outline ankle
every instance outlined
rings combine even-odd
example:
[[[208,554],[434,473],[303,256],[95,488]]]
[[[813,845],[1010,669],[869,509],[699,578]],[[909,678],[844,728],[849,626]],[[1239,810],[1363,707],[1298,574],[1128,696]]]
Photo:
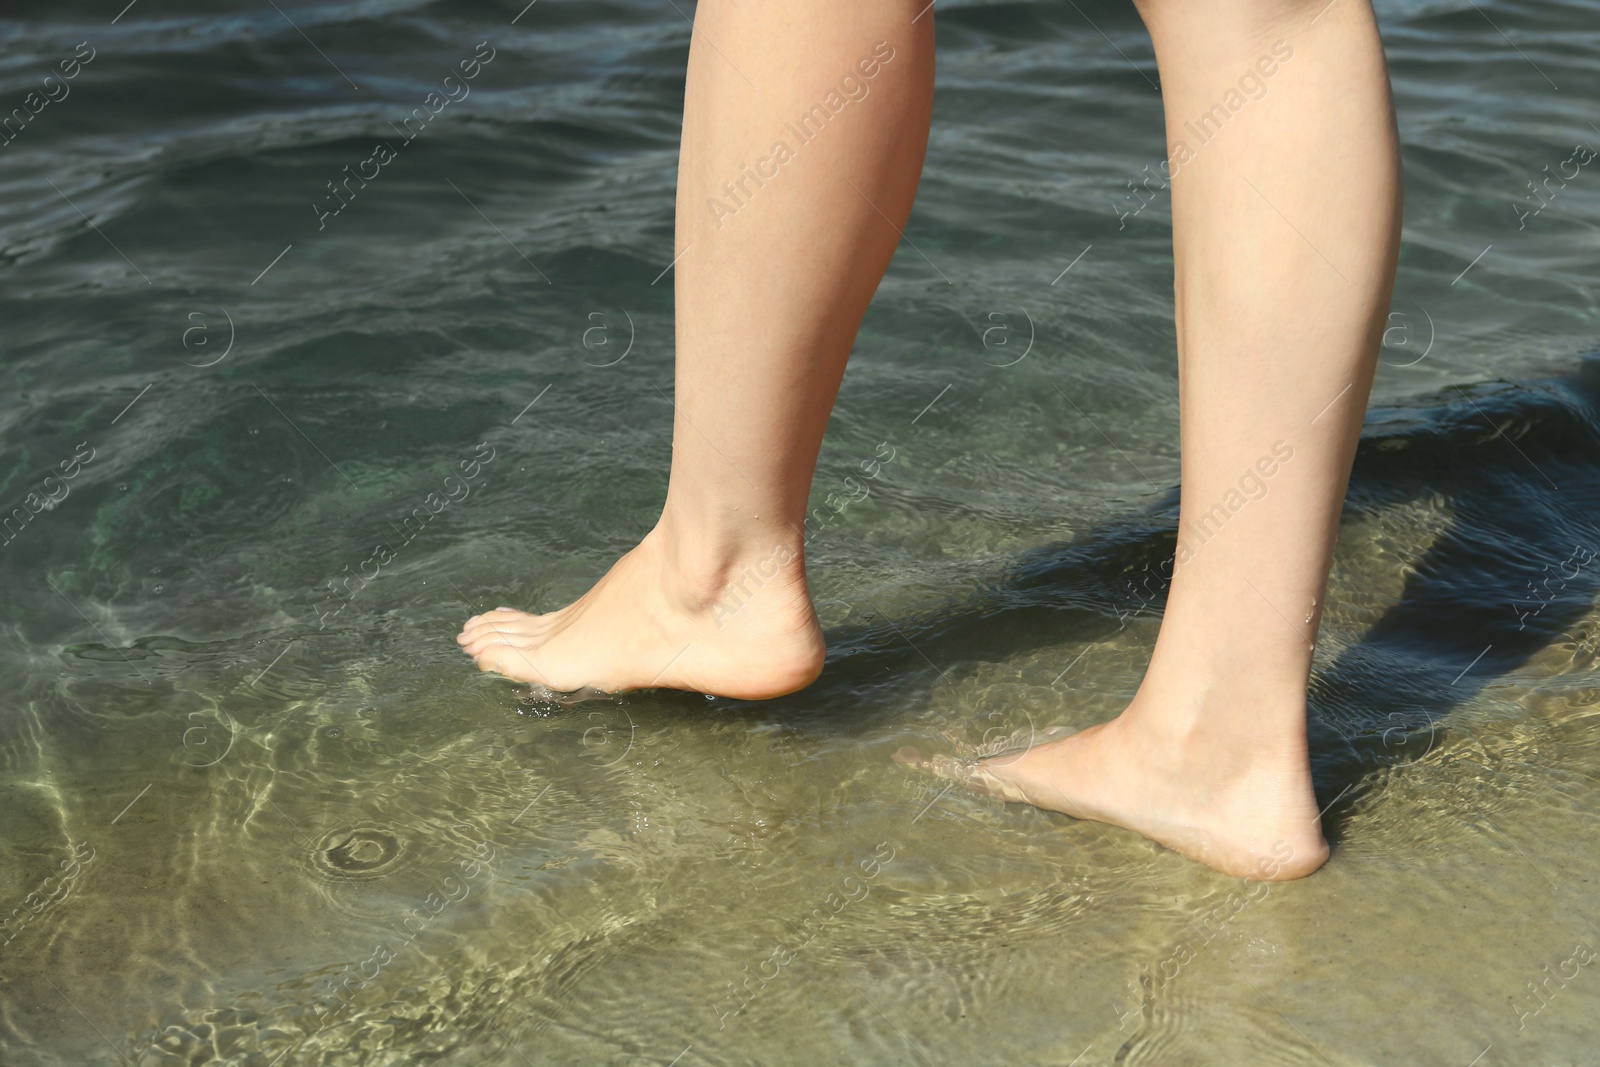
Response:
[[[1121,733],[1157,761],[1172,766],[1201,764],[1223,774],[1269,770],[1305,762],[1307,746],[1304,689],[1280,684],[1258,684],[1256,679],[1234,679],[1206,682],[1191,679],[1181,685],[1163,684],[1159,678],[1148,677],[1118,721]]]
[[[754,600],[791,599],[795,593],[805,597],[803,546],[798,536],[720,536],[701,531],[687,532],[664,517],[644,542],[659,552],[668,595],[687,611],[727,616]]]

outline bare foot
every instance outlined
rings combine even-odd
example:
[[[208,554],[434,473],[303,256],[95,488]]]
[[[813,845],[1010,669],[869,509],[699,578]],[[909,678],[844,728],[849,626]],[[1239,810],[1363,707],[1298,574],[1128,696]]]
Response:
[[[470,618],[456,640],[481,669],[559,693],[586,689],[613,692],[652,687],[681,689],[740,699],[766,699],[802,689],[819,675],[824,657],[824,641],[807,593],[798,551],[776,548],[690,579],[672,561],[677,557],[659,527],[612,567],[587,594],[563,609],[540,616],[505,607]]]
[[[1126,712],[1119,718],[1025,750],[978,760],[922,756],[914,749],[901,749],[894,759],[999,798],[1127,828],[1228,875],[1259,880],[1291,880],[1309,875],[1325,862],[1330,852],[1322,833],[1303,742],[1270,747],[1249,739],[1192,738],[1175,743],[1172,733],[1141,724],[1137,716]]]

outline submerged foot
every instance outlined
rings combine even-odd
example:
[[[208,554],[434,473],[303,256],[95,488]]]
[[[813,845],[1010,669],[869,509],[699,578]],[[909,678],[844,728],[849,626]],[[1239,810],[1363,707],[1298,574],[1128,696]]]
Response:
[[[1259,880],[1288,880],[1308,876],[1325,862],[1330,852],[1322,833],[1304,745],[1229,744],[1227,739],[1188,739],[1178,742],[1125,713],[1122,717],[1028,749],[977,760],[922,756],[913,749],[902,749],[894,759],[993,796],[1129,829],[1228,875]]]
[[[504,607],[468,619],[457,641],[481,669],[559,693],[585,689],[614,692],[653,687],[681,689],[740,699],[766,699],[802,689],[820,674],[824,653],[823,639],[805,587],[803,567],[795,550],[770,550],[756,558],[693,577],[684,575],[659,528],[619,561],[588,593],[567,607],[541,616]]]

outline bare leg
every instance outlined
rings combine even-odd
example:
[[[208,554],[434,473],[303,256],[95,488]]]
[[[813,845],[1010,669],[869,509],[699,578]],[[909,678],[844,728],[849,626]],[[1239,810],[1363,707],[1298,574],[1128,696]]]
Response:
[[[469,619],[458,640],[482,669],[555,689],[672,687],[743,698],[773,697],[808,685],[821,670],[824,643],[807,593],[801,549],[804,514],[820,442],[861,317],[890,259],[911,206],[926,144],[933,80],[932,15],[912,21],[922,4],[912,0],[809,0],[804,6],[700,0],[689,58],[676,214],[676,392],[672,470],[664,513],[654,530],[573,606],[542,616],[504,608]]]
[[[1386,69],[1367,0],[1297,0],[1227,0],[1206,6],[1145,0],[1142,13],[1156,45],[1175,171],[1172,182],[1183,475],[1179,547],[1167,609],[1148,671],[1131,705],[1117,718],[1064,739],[978,765],[971,783],[1011,799],[1128,827],[1232,875],[1281,879],[1307,875],[1327,859],[1308,765],[1305,704],[1311,657],[1339,516],[1391,291],[1399,231],[1398,153]],[[1202,130],[1198,123],[1218,103],[1225,109]]]

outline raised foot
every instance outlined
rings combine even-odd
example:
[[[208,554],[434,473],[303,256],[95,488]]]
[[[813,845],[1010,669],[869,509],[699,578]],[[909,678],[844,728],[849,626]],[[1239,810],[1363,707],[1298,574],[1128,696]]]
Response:
[[[895,760],[1002,799],[1123,827],[1233,877],[1278,881],[1304,878],[1324,864],[1330,852],[1321,830],[1304,747],[1285,746],[1277,751],[1226,751],[1230,746],[1191,742],[1178,746],[1133,723],[1127,716],[1028,749],[980,759],[926,758],[911,748],[896,752]]]
[[[667,562],[674,558],[658,529],[615,564],[586,595],[563,609],[540,615],[503,607],[468,619],[456,641],[481,669],[557,693],[593,692],[610,693],[646,688],[674,688],[739,699],[764,699],[792,692],[813,682],[823,666],[824,644],[798,562],[756,579],[752,575],[774,570],[774,565],[727,567],[702,580],[688,580]]]

